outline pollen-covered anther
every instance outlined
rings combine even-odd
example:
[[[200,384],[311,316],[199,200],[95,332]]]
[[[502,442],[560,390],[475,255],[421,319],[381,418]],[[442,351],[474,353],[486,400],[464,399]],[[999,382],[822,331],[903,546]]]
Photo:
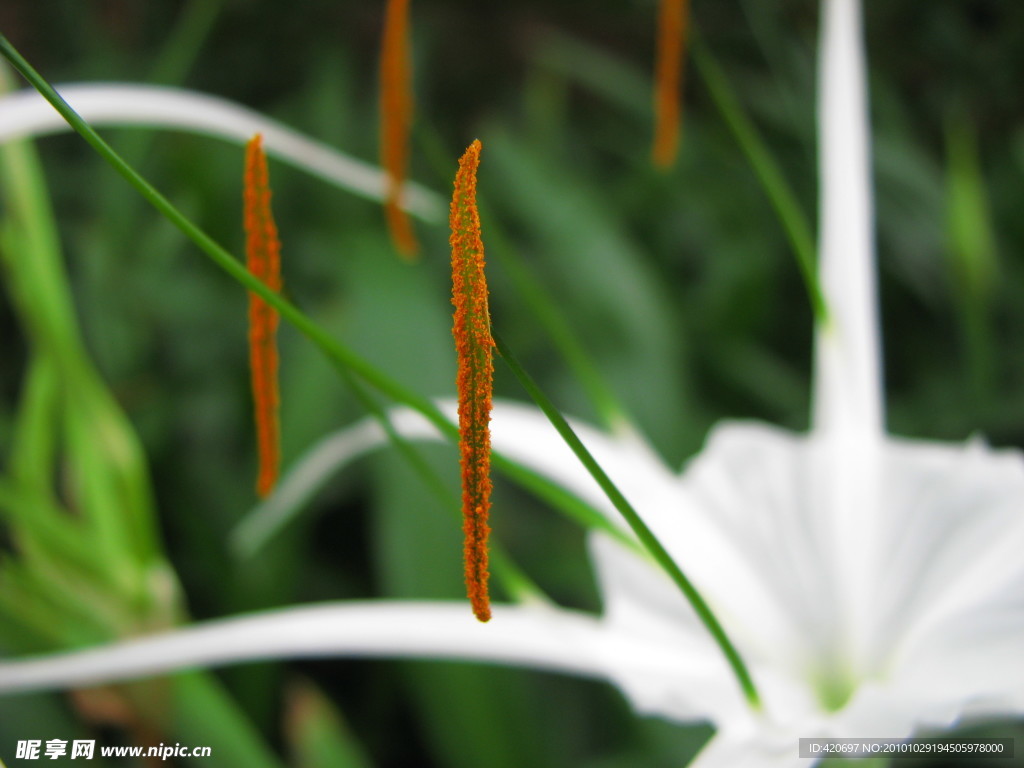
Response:
[[[476,139],[460,159],[450,213],[454,317],[453,331],[458,359],[457,383],[459,406],[460,454],[462,477],[462,498],[465,544],[465,576],[468,594],[475,616],[483,622],[490,620],[488,585],[488,520],[491,493],[489,420],[492,406],[493,370],[492,355],[494,343],[491,337],[484,255],[476,197],[476,179],[481,143]]]

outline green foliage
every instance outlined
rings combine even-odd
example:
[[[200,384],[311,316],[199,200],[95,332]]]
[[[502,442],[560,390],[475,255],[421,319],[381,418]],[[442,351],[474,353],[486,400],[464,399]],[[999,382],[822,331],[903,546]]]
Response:
[[[805,426],[812,308],[793,251],[805,261],[814,236],[813,70],[816,2],[694,4],[703,49],[688,78],[682,158],[667,177],[647,168],[653,4],[522,2],[489,16],[466,3],[412,4],[418,121],[412,178],[447,194],[458,151],[477,135],[487,148],[480,175],[495,324],[564,413],[613,420],[626,414],[676,466],[698,449],[707,425],[724,417],[755,417],[797,428]],[[0,651],[20,654],[85,645],[229,612],[315,599],[391,596],[461,596],[458,529],[438,492],[393,451],[328,480],[288,526],[249,561],[232,557],[228,536],[253,506],[254,453],[245,356],[245,294],[75,139],[55,138],[3,148],[0,235],[2,265],[0,400]],[[929,9],[903,0],[868,6],[890,424],[897,433],[958,440],[980,430],[999,444],[1024,445],[1024,311],[1017,300],[1024,228],[1018,212],[1024,152],[1013,73],[1022,71],[1024,12],[1014,4],[967,2]],[[115,691],[140,720],[115,723],[121,744],[148,727],[167,739],[214,745],[217,765],[679,765],[710,731],[637,721],[606,687],[538,674],[462,666],[347,662],[247,667],[223,676],[187,674],[172,681],[166,710],[147,683]],[[7,1],[0,10],[0,27],[53,82],[105,78],[174,83],[229,96],[369,161],[376,157],[376,4],[328,3],[106,3]],[[379,208],[276,163],[270,171],[284,248],[285,296],[306,318],[402,389],[426,398],[454,393],[446,230],[417,223],[424,259],[410,268],[392,254]],[[193,222],[233,253],[241,251],[240,151],[177,133],[117,130],[103,135]],[[588,511],[499,481],[494,522],[499,539],[530,578],[561,604],[597,609],[579,527],[550,512],[552,506]],[[319,350],[291,329],[281,339],[285,469],[313,443],[367,413]],[[0,700],[0,759],[10,759],[15,738],[95,737],[95,710],[61,696]],[[454,450],[415,448],[449,495],[458,481]],[[498,364],[498,393],[521,398],[512,376]],[[316,690],[294,683],[298,675],[317,679]]]

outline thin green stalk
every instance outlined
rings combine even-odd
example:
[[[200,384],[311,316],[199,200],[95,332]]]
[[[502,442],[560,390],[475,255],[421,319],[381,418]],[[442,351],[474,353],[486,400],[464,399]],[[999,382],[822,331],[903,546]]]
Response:
[[[590,453],[568,423],[519,363],[500,336],[491,329],[497,351],[531,397],[544,413],[630,527],[649,553],[680,589],[725,656],[751,707],[756,710],[761,708],[760,698],[752,678],[738,651],[706,602],[654,534]]]
[[[489,254],[493,256],[510,277],[514,287],[532,315],[547,332],[550,338],[578,379],[601,421],[610,429],[616,429],[628,421],[625,411],[576,336],[552,297],[525,265],[514,248],[510,246],[502,230],[486,205],[481,205],[481,217],[487,219]]]
[[[200,51],[223,8],[223,0],[190,0],[181,11],[158,55],[157,59],[148,79],[153,83],[173,85],[182,81],[198,57]]]
[[[722,70],[711,53],[694,33],[691,51],[697,70],[702,77],[714,102],[747,158],[781,221],[795,255],[805,283],[816,321],[821,325],[827,321],[827,308],[818,280],[814,236],[799,204],[783,174],[767,149],[753,124],[746,115]]]
[[[976,405],[989,404],[995,378],[996,355],[993,343],[991,311],[999,274],[999,263],[991,219],[991,213],[973,127],[964,110],[951,111],[946,123],[947,179],[946,183],[948,248],[950,273],[965,352],[967,382]]]
[[[212,29],[222,9],[223,0],[190,0],[180,12],[166,39],[157,54],[155,63],[146,81],[154,84],[176,86],[180,85],[197,59],[202,46]],[[147,155],[157,136],[155,132],[131,131],[119,143],[121,154],[138,165]],[[129,243],[138,210],[135,206],[112,218],[105,233],[107,240],[119,245]],[[115,205],[121,203],[120,198],[113,200]],[[110,252],[118,252],[118,248],[112,248]],[[112,196],[117,193],[111,189]]]

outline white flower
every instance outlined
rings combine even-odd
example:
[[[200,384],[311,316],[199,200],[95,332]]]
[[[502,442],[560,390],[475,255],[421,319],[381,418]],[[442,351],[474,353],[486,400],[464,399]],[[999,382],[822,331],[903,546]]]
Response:
[[[374,602],[304,607],[212,622],[100,649],[0,664],[0,691],[79,685],[243,660],[332,654],[481,659],[604,678],[620,688],[638,712],[683,721],[711,721],[718,731],[696,760],[698,768],[812,764],[797,757],[798,737],[902,738],[951,725],[968,715],[1024,714],[1024,465],[1018,452],[991,450],[978,440],[956,446],[899,439],[885,435],[877,329],[866,115],[858,2],[825,0],[822,54],[822,201],[821,281],[829,319],[817,332],[813,430],[800,436],[767,425],[728,423],[715,428],[698,457],[677,475],[634,435],[613,436],[576,424],[581,438],[710,604],[749,667],[763,701],[762,711],[751,710],[723,656],[678,590],[654,562],[602,531],[589,536],[604,605],[600,618],[545,605],[497,606],[493,623],[478,625],[463,604]],[[609,502],[539,412],[525,405],[495,404],[492,441],[496,450],[559,483],[617,521]],[[377,423],[365,422],[337,435],[315,450],[275,495],[278,502],[315,487],[318,478],[385,440]],[[431,426],[410,411],[393,414],[397,429],[409,437],[437,438]],[[255,532],[275,524],[274,498],[254,523]]]
[[[606,679],[621,688],[639,713],[683,721],[711,721],[720,729],[694,766],[809,765],[795,756],[799,736],[905,737],[924,729],[948,726],[966,714],[1024,713],[1024,568],[1018,555],[1024,542],[1024,470],[1017,454],[993,452],[978,443],[948,446],[886,438],[878,443],[878,503],[863,512],[877,521],[877,567],[863,564],[871,580],[851,579],[833,545],[834,521],[826,441],[755,424],[727,424],[716,429],[702,454],[678,476],[632,439],[614,439],[578,424],[580,435],[708,599],[747,662],[764,701],[763,713],[752,713],[722,655],[677,589],[654,563],[603,533],[591,533],[591,549],[605,603],[602,617],[541,605],[496,608],[494,622],[479,626],[462,603],[355,602],[292,608],[217,621],[103,648],[0,664],[0,692],[85,685],[239,661],[304,656],[401,656],[486,660]],[[524,405],[496,403],[493,443],[508,456],[548,475],[611,516],[609,504],[542,416]],[[334,460],[353,456],[384,439],[369,421],[333,439]],[[840,585],[860,582],[872,600],[868,627],[852,633]],[[401,412],[395,423],[408,436],[433,436],[432,428],[414,413]]]

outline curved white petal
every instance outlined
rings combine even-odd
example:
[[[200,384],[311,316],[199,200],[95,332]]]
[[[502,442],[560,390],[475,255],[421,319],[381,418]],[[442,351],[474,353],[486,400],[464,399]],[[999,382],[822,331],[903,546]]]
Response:
[[[298,514],[334,474],[361,456],[386,444],[387,436],[379,423],[371,419],[365,419],[352,426],[328,435],[305,452],[284,475],[271,494],[260,502],[242,521],[233,532],[231,538],[232,549],[240,555],[251,556]],[[438,437],[438,432],[423,418],[406,420],[412,423],[399,427],[399,432],[408,437]]]
[[[621,527],[625,525],[600,488],[540,410],[532,406],[505,400],[494,400],[491,422],[491,440],[493,449],[505,457],[556,483],[603,513]],[[277,490],[254,510],[237,530],[234,543],[243,552],[253,552],[337,471],[360,456],[387,444],[387,436],[377,421],[369,417],[325,438],[304,455],[284,477]],[[575,420],[572,425],[580,438],[634,506],[638,509],[661,506],[677,492],[675,476],[643,442],[631,436],[611,436]],[[433,425],[418,413],[406,408],[396,408],[387,414],[397,433],[411,440],[440,440],[441,436]],[[440,400],[436,405],[454,422],[457,418],[457,403],[453,400]]]
[[[621,642],[612,654],[598,620],[586,614],[540,606],[522,607],[494,606],[492,621],[485,625],[475,621],[466,603],[368,601],[295,607],[201,623],[166,633],[79,651],[0,662],[0,693],[79,687],[141,678],[182,670],[275,659],[322,657],[407,657],[479,661],[522,666],[599,678],[607,677],[606,664],[644,650]]]
[[[574,493],[625,530],[626,524],[589,473],[541,411],[534,406],[512,401],[495,401],[491,427],[492,446],[504,456],[548,478]],[[630,503],[637,511],[672,507],[678,493],[676,475],[641,438],[631,433],[611,435],[582,422],[569,420],[573,430]]]
[[[655,565],[605,536],[594,536],[594,558],[605,594],[607,637],[619,638],[604,645],[609,673],[639,711],[682,719],[705,719],[717,713],[746,710],[746,703],[722,654],[679,591]],[[721,592],[729,592],[737,575],[742,573],[756,594],[742,606],[763,635],[778,623],[769,601],[763,600],[757,576],[685,500],[677,479],[643,443],[630,438],[611,437],[577,422],[576,432],[678,558],[688,568],[687,555],[707,562],[701,581],[714,582]],[[617,515],[598,487],[542,413],[531,406],[497,400],[492,416],[492,446],[507,458],[542,474],[617,520]],[[332,473],[362,453],[385,444],[386,436],[376,421],[365,420],[323,441],[288,475],[257,517],[250,518],[248,535],[273,527],[277,513],[313,492]],[[440,439],[436,429],[419,414],[407,409],[396,409],[388,414],[393,427],[408,439]],[[630,661],[616,661],[620,646],[643,645],[648,649]],[[437,403],[453,419],[457,409],[454,400]],[[643,618],[656,615],[659,632]],[[677,536],[681,522],[686,533]]]
[[[321,142],[313,140],[257,112],[222,98],[174,87],[111,83],[57,85],[58,92],[86,121],[96,126],[142,126],[183,129],[245,144],[255,133],[262,133],[267,152],[351,192],[379,202],[385,198],[387,176],[381,169],[346,155]],[[35,90],[24,90],[0,97],[0,143],[20,138],[70,131],[70,126]],[[445,206],[440,196],[414,183],[407,183],[402,199],[408,211],[426,220],[437,221],[443,216]]]

